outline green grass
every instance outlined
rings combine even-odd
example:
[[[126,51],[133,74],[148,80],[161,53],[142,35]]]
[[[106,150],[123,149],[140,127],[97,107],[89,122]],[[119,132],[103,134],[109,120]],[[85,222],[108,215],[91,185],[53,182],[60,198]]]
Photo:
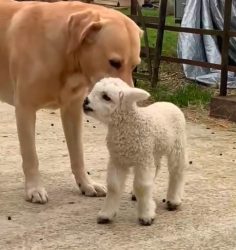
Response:
[[[165,32],[164,36],[163,45],[163,55],[170,56],[176,56],[177,42],[178,38],[178,34],[175,32]],[[156,43],[157,31],[158,30],[152,29],[147,29],[149,42],[149,47],[150,47],[154,48]],[[144,16],[158,16],[158,11],[156,10],[150,9],[145,9],[141,11]],[[168,16],[166,19],[166,25],[170,25],[175,26],[175,20],[173,16]],[[127,15],[130,14],[130,10],[128,9],[121,10],[123,13]],[[142,43],[144,46],[143,40]]]
[[[200,106],[201,107],[206,108],[210,101],[213,94],[213,91],[207,88],[203,88],[203,87],[196,84],[190,83],[187,84],[183,86],[181,86],[174,90],[169,87],[165,85],[158,85],[158,88],[153,89],[149,85],[142,81],[138,81],[138,87],[142,88],[146,90],[150,93],[151,93],[151,97],[153,101],[162,101],[171,102],[175,104],[180,107],[196,106]]]
[[[187,83],[181,84],[173,89],[172,83],[166,83],[160,82],[157,88],[153,89],[149,83],[142,81],[138,81],[138,87],[145,89],[151,93],[152,101],[164,101],[171,102],[181,107],[186,107],[193,106],[206,108],[208,106],[212,96],[213,96],[213,92],[211,89],[203,87],[197,84],[187,80]],[[165,32],[164,35],[163,45],[163,49],[162,54],[168,56],[177,57],[177,49],[178,33],[174,32]],[[155,47],[157,34],[157,30],[153,29],[147,29],[149,42],[149,47]],[[144,16],[158,16],[158,11],[151,9],[143,9],[142,12]],[[166,19],[166,25],[176,26],[174,17],[169,15]],[[125,14],[130,14],[130,10],[128,9],[121,11]],[[143,59],[142,68],[145,70],[146,66]],[[169,72],[169,70],[162,67],[163,71]]]

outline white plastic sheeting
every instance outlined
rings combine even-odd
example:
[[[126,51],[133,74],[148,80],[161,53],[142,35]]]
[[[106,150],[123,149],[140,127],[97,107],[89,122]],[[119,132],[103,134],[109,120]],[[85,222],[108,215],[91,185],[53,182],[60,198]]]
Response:
[[[224,18],[224,6],[225,0],[187,0],[184,14],[181,25],[183,27],[195,28],[214,29],[223,30]],[[202,61],[206,61],[212,63],[221,64],[221,59],[220,44],[218,39],[216,36],[191,34],[189,33],[180,33],[179,36],[177,53],[179,58]],[[187,78],[213,86],[219,86],[220,82],[220,71],[212,69],[202,68],[197,66],[187,65],[183,65],[184,71]],[[236,37],[230,39],[230,44],[229,55],[231,62],[236,63]],[[233,0],[231,26],[231,30],[236,32],[236,0]],[[236,73],[230,72],[228,74],[228,88],[236,88]]]

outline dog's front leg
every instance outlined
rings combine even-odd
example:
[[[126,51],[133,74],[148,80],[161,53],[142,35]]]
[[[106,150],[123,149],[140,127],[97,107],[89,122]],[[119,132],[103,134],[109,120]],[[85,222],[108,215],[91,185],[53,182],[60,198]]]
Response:
[[[23,170],[25,175],[26,200],[35,203],[46,203],[48,200],[47,192],[43,187],[40,180],[40,174],[38,168],[38,159],[36,151],[35,140],[35,130],[36,114],[36,110],[31,107],[24,106],[18,103],[15,110],[16,114],[17,127],[19,140],[20,144],[22,159]]]
[[[123,167],[117,166],[110,160],[108,165],[107,176],[107,194],[104,205],[102,209],[99,213],[98,215],[97,222],[100,224],[110,223],[115,216],[118,210],[121,196],[124,186],[128,171],[128,169]]]
[[[82,139],[82,135],[83,115],[82,108],[83,98],[73,101],[71,104],[61,109],[62,122],[66,139],[70,157],[72,171],[75,177],[77,183],[82,193],[87,196],[106,196],[106,188],[100,185],[94,183],[89,177],[85,168],[84,163],[83,144]]]

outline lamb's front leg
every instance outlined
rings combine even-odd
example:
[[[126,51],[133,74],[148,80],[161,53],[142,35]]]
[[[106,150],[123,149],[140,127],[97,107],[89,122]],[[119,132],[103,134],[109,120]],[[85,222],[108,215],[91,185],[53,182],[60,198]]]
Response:
[[[97,222],[100,224],[110,223],[115,216],[119,208],[120,200],[121,196],[124,186],[128,170],[127,168],[120,167],[115,165],[115,164],[110,161],[108,165],[107,180],[107,195],[105,201],[105,203],[102,209],[99,213],[98,215]]]
[[[145,166],[137,166],[134,170],[135,174],[134,183],[134,192],[137,200],[138,212],[139,223],[146,226],[151,225],[153,222],[155,217],[155,213],[156,205],[152,195],[153,187],[153,175],[149,165]]]

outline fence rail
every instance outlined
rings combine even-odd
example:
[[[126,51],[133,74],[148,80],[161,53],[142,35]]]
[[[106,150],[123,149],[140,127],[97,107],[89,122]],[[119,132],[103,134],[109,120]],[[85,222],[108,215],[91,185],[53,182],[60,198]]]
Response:
[[[134,76],[138,79],[146,79],[150,80],[153,87],[156,86],[159,78],[159,70],[161,61],[171,62],[176,63],[182,64],[186,64],[208,68],[211,68],[221,70],[220,96],[227,96],[227,89],[228,71],[236,72],[236,66],[229,65],[229,60],[228,56],[229,48],[229,39],[232,37],[236,37],[236,32],[230,30],[230,26],[232,6],[232,0],[225,0],[224,19],[224,26],[223,30],[198,29],[194,28],[180,27],[165,25],[166,18],[167,4],[168,0],[161,0],[159,13],[159,17],[144,17],[138,4],[137,0],[131,0],[131,11],[130,18],[143,28],[145,33],[147,32],[147,28],[152,28],[158,31],[155,48],[150,48],[148,42],[147,38],[145,44],[141,51],[141,56],[146,57],[149,63],[148,70],[148,74],[135,73]],[[222,60],[221,64],[216,64],[207,62],[164,56],[162,54],[162,49],[164,33],[165,31],[180,32],[196,34],[203,35],[212,35],[221,37],[222,41],[222,51],[221,49]]]

